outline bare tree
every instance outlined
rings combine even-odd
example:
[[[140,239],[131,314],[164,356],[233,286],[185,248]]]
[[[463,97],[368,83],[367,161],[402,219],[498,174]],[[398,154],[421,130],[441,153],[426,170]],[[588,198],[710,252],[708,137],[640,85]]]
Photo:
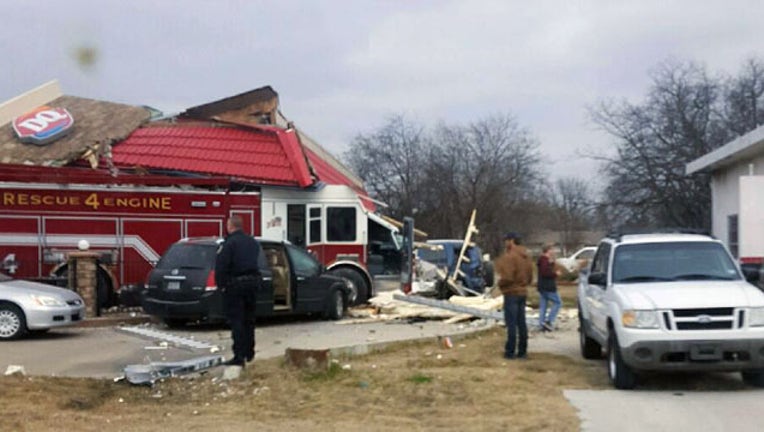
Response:
[[[535,198],[533,192],[542,176],[540,172],[540,159],[537,140],[509,114],[493,116],[478,120],[467,125],[439,125],[435,132],[428,165],[427,206],[430,211],[429,220],[425,220],[434,232],[444,236],[457,237],[463,235],[466,223],[472,210],[477,208],[478,224],[482,231],[483,244],[494,253],[500,249],[501,233],[511,229],[525,231],[530,225],[527,217],[530,207],[521,204]]]
[[[351,148],[344,156],[355,172],[360,175],[372,195],[389,205],[391,214],[396,217],[412,215],[415,211],[421,192],[423,176],[423,168],[426,162],[425,150],[427,145],[423,127],[401,115],[395,115],[387,120],[382,126],[372,133],[356,135]]]
[[[558,179],[554,186],[553,196],[553,211],[556,221],[556,226],[560,234],[560,244],[566,254],[574,248],[580,246],[583,240],[583,232],[591,227],[591,221],[594,210],[594,200],[591,194],[589,186],[583,179],[569,177]]]
[[[399,115],[392,118],[376,131],[356,136],[351,149],[345,156],[352,168],[363,178],[370,193],[390,205],[389,213],[397,217],[415,215],[416,224],[428,232],[432,238],[459,238],[463,236],[472,210],[477,209],[479,226],[489,251],[496,252],[500,248],[501,234],[508,230],[526,230],[536,226],[532,213],[537,210],[535,191],[541,180],[538,141],[510,115],[498,115],[478,120],[465,125],[440,125],[430,132]]]
[[[717,79],[710,78],[704,68],[693,63],[664,63],[652,74],[653,82],[645,102],[639,105],[626,102],[616,103],[602,103],[591,112],[594,121],[616,139],[616,153],[614,157],[603,158],[609,182],[605,199],[614,214],[621,214],[621,224],[706,227],[710,225],[710,194],[707,175],[698,175],[689,177],[685,175],[685,164],[724,143],[730,137],[715,112],[719,100],[720,86]]]
[[[727,79],[725,85],[725,99],[722,111],[726,127],[736,136],[742,135],[764,123],[764,63],[759,59],[750,58],[745,62],[738,76]]]

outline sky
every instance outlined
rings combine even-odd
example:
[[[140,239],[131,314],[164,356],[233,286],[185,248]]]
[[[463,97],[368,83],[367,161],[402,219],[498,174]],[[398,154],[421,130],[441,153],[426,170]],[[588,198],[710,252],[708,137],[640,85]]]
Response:
[[[354,135],[375,130],[391,115],[403,114],[430,127],[442,122],[461,124],[495,114],[510,113],[538,139],[549,178],[575,177],[595,181],[599,165],[589,155],[612,152],[613,140],[590,121],[587,109],[599,101],[625,99],[639,103],[650,85],[650,71],[666,60],[694,60],[716,73],[735,73],[747,57],[764,56],[760,37],[764,1],[714,1],[524,1],[336,0],[332,1],[92,0],[4,0],[0,21],[0,100],[6,100],[52,79],[58,79],[65,94],[137,105],[150,105],[170,113],[269,84],[279,92],[282,112],[305,132],[338,156],[349,149]],[[90,54],[91,64],[82,63],[82,53]]]

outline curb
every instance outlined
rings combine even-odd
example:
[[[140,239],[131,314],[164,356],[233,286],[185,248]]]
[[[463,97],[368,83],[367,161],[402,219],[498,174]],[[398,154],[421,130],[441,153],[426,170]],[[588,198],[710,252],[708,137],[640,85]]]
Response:
[[[383,351],[394,345],[425,342],[429,341],[437,343],[442,337],[448,337],[453,341],[457,341],[466,339],[480,333],[490,331],[500,326],[497,324],[489,324],[483,327],[469,330],[465,332],[453,334],[446,334],[393,341],[366,343],[334,348],[329,348],[329,352],[332,357],[349,357],[362,356]]]

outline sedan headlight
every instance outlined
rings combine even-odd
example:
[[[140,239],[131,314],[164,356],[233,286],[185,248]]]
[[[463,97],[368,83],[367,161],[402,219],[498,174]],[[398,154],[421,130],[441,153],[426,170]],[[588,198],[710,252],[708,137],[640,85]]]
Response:
[[[655,329],[659,328],[659,322],[658,315],[655,311],[647,310],[625,310],[622,315],[622,323],[624,327],[644,329]]]
[[[32,299],[39,305],[44,306],[65,306],[66,303],[56,298],[51,296],[39,295],[31,295]]]
[[[757,327],[764,326],[764,308],[751,308],[749,312],[749,327]]]

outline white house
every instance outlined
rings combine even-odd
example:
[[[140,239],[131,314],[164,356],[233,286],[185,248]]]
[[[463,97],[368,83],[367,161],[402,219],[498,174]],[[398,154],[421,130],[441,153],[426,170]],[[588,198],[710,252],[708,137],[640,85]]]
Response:
[[[764,125],[687,164],[686,169],[687,174],[706,172],[711,174],[712,210],[712,233],[718,238],[726,242],[732,252],[743,263],[760,264],[764,256]]]

